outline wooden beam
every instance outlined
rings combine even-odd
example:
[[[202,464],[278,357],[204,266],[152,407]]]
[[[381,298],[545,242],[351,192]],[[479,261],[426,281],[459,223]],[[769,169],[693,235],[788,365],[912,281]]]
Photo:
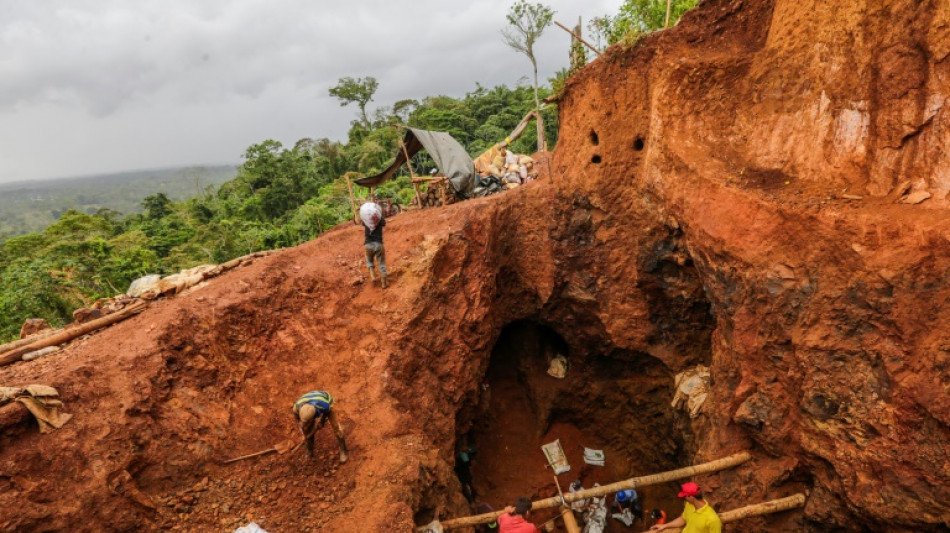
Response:
[[[347,183],[349,195],[351,206],[353,210],[354,224],[360,224],[359,215],[359,211],[356,205],[355,199],[353,191],[352,184],[350,177],[346,176],[345,178]]]
[[[28,345],[14,349],[0,355],[0,366],[5,366],[17,362],[27,353],[51,346],[56,346],[70,341],[78,337],[124,320],[142,311],[148,306],[148,302],[143,301],[106,316],[72,328],[65,329],[56,334],[37,341]]]
[[[729,511],[718,514],[720,519],[723,523],[728,523],[751,517],[766,515],[803,507],[807,499],[804,494],[799,493],[788,497],[743,507]],[[679,528],[670,528],[663,530],[672,533],[679,533],[683,530]]]
[[[599,56],[602,55],[602,52],[589,43],[580,36],[573,31],[562,24],[556,21],[554,21],[555,24],[572,35],[572,36],[585,45],[593,51]]]
[[[579,491],[564,495],[564,501],[568,503],[594,497],[601,497],[624,490],[631,489],[694,477],[699,475],[716,472],[734,467],[751,460],[752,456],[747,452],[741,452],[725,458],[666,472],[633,478],[598,487]],[[447,520],[440,525],[446,530],[472,526],[491,522],[504,512],[495,512],[455,519]],[[557,507],[562,505],[561,496],[543,499],[533,502],[532,510]]]

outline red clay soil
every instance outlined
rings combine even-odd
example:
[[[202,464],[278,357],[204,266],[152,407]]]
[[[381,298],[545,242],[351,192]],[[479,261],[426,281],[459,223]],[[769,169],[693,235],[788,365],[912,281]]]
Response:
[[[664,470],[748,449],[755,457],[749,464],[698,480],[721,511],[802,491],[809,495],[805,509],[744,521],[747,531],[947,531],[950,517],[950,280],[949,153],[950,5],[940,1],[706,0],[675,28],[647,37],[633,49],[614,48],[569,80],[560,105],[560,139],[543,180],[501,195],[394,217],[385,236],[393,284],[386,292],[368,282],[362,264],[362,230],[350,225],[222,276],[190,294],[156,302],[143,314],[77,342],[52,357],[0,369],[0,385],[48,384],[59,389],[73,420],[47,436],[25,423],[0,430],[0,531],[229,531],[253,519],[270,531],[409,531],[432,516],[453,517],[470,513],[453,470],[456,440],[468,435],[482,447],[475,462],[476,488],[497,509],[519,493],[551,494],[538,443],[560,437],[585,481]],[[319,434],[317,458],[273,455],[225,466],[219,460],[256,451],[296,434],[290,407],[297,395],[318,387],[334,393],[351,449],[350,462],[340,466],[330,431]],[[546,327],[564,343],[572,368],[563,382],[547,377],[541,349],[494,350],[503,328]],[[702,362],[712,369],[711,393],[704,414],[693,420],[670,406],[674,374]],[[482,382],[511,367],[528,402],[512,411],[480,410]],[[607,449],[609,466],[602,471],[581,468],[576,445]],[[643,490],[649,502],[674,507],[672,484]],[[514,455],[501,456],[503,441],[517,443]]]

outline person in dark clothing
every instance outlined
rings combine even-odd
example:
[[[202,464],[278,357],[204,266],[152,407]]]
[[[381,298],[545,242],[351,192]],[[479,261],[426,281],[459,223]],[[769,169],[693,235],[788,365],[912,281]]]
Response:
[[[455,468],[455,472],[460,482],[463,494],[469,502],[473,502],[476,496],[475,490],[472,484],[471,462],[476,452],[474,448],[469,447],[458,454],[456,458]]]
[[[374,263],[378,265],[380,277],[381,285],[384,290],[387,286],[387,271],[385,261],[385,252],[383,244],[383,228],[386,223],[386,219],[381,219],[373,230],[372,230],[363,222],[365,236],[364,243],[367,266],[372,280],[376,279],[374,268]]]
[[[475,526],[476,533],[497,533],[498,529],[498,525],[497,520],[487,524],[482,524]],[[491,505],[483,502],[476,506],[476,514],[485,514],[493,512],[494,510]]]

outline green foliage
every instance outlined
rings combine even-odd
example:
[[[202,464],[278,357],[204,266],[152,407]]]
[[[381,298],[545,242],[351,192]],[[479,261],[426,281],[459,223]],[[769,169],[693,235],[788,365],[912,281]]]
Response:
[[[377,109],[368,124],[358,121],[353,124],[346,143],[304,137],[289,148],[271,139],[248,147],[235,177],[214,190],[196,188],[192,198],[177,202],[164,192],[145,191],[137,200],[143,211],[125,216],[101,206],[91,213],[64,208],[57,220],[42,231],[0,241],[0,341],[15,336],[25,318],[42,317],[57,326],[69,321],[74,308],[91,304],[95,299],[125,292],[132,280],[150,273],[166,275],[201,264],[220,263],[258,250],[297,245],[353,217],[344,172],[371,175],[390,165],[404,131],[394,126],[401,124],[450,132],[474,156],[505,138],[534,106],[533,87],[480,87],[461,98],[442,96],[397,102],[391,109]],[[405,166],[394,178],[376,189],[377,195],[407,206],[415,195]],[[532,153],[537,131],[529,127],[511,148],[520,153]],[[553,145],[557,134],[556,111],[551,108],[543,110],[547,137]],[[424,175],[435,165],[424,150],[411,159],[415,171]],[[542,87],[539,92],[545,96],[551,91]]]
[[[667,0],[626,0],[615,17],[606,16],[593,19],[588,26],[592,33],[600,40],[606,41],[608,45],[624,42],[628,45],[636,44],[642,34],[663,28],[666,21]],[[669,26],[673,26],[686,11],[696,6],[699,0],[672,0]]]
[[[341,106],[345,106],[355,102],[359,106],[362,121],[365,126],[369,126],[369,122],[366,111],[366,105],[371,101],[373,96],[378,88],[378,83],[376,79],[372,77],[358,78],[344,77],[339,79],[337,85],[329,89],[329,94],[339,99]]]
[[[192,167],[141,171],[77,178],[0,184],[0,240],[42,230],[57,220],[65,211],[72,209],[88,214],[94,214],[103,209],[109,209],[115,217],[140,211],[143,196],[153,193],[162,193],[174,201],[181,201],[196,195],[200,195],[209,187],[214,188],[233,178],[237,172],[234,165],[208,167]]]

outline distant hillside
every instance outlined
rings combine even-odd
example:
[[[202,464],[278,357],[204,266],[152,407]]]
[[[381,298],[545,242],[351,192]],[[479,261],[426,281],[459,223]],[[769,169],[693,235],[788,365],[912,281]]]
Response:
[[[216,187],[236,176],[236,165],[222,165],[148,170],[84,177],[0,184],[0,239],[40,231],[59,218],[60,214],[69,208],[91,214],[104,207],[123,213],[142,212],[140,203],[144,197],[161,191],[174,201],[182,200],[202,194],[207,187]]]

